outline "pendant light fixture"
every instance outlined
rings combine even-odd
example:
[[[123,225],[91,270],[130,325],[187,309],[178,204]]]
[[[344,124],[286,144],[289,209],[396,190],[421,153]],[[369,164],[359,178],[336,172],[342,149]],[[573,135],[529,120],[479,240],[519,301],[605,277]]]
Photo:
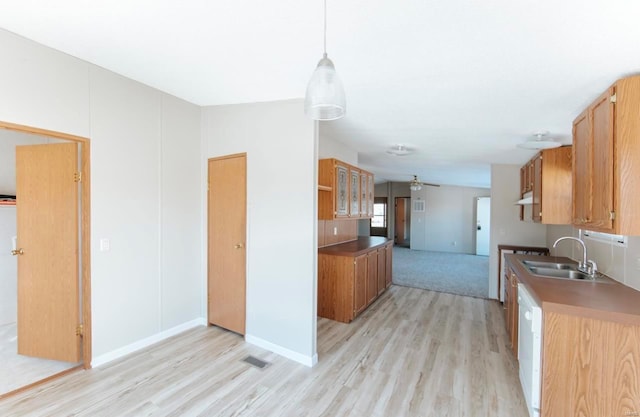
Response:
[[[328,58],[326,50],[327,14],[326,0],[324,0],[324,51],[322,59],[319,62],[307,86],[305,101],[305,114],[315,120],[334,120],[344,117],[346,110],[346,100],[343,85],[335,70],[333,62]]]

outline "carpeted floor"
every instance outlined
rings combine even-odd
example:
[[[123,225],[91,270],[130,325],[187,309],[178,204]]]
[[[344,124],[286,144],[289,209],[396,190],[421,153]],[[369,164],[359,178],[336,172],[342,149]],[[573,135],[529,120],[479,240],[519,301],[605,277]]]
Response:
[[[489,257],[454,253],[435,252],[412,250],[407,248],[393,247],[393,283],[399,285],[425,289],[441,292],[484,298],[488,296]]]

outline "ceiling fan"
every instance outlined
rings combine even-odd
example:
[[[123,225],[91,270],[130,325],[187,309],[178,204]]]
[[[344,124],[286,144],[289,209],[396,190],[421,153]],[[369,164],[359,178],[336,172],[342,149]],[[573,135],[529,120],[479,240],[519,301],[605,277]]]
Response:
[[[423,185],[428,186],[439,187],[441,186],[438,184],[420,182],[417,175],[413,175],[413,179],[409,182],[409,187],[412,191],[416,191],[421,190]]]

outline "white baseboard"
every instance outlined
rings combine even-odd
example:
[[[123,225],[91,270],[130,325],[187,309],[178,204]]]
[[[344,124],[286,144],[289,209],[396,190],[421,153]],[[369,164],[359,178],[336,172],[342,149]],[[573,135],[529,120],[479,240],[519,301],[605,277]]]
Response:
[[[206,319],[202,318],[198,318],[174,327],[133,343],[94,358],[92,358],[91,365],[93,367],[97,367],[149,346],[190,329],[196,327],[206,325]]]
[[[245,336],[246,342],[257,346],[275,353],[279,355],[297,362],[309,367],[312,367],[317,364],[318,358],[317,353],[312,356],[304,355],[267,341],[258,337],[247,334]]]

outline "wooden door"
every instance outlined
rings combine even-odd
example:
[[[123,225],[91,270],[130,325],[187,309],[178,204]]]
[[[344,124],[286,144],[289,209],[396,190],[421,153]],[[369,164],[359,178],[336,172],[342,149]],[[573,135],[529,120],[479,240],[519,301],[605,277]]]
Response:
[[[592,118],[592,141],[593,151],[592,155],[593,161],[592,170],[592,214],[590,224],[603,231],[611,231],[613,227],[612,215],[613,207],[613,172],[614,132],[613,119],[614,105],[609,99],[614,93],[613,89],[604,92],[594,104],[591,110]]]
[[[354,305],[355,313],[358,314],[366,308],[367,304],[367,294],[366,290],[367,276],[367,255],[360,255],[354,259],[354,266],[355,270],[354,275],[355,282],[354,287]]]
[[[208,322],[240,334],[245,334],[246,310],[246,154],[209,159],[208,225]]]
[[[405,225],[406,221],[405,214],[405,198],[396,198],[395,205],[395,243],[400,245],[404,243],[405,239]]]
[[[590,131],[588,112],[585,112],[574,121],[573,130],[573,151],[574,151],[572,175],[573,181],[573,224],[578,227],[582,227],[589,219],[591,215],[591,160]]]
[[[79,220],[78,147],[76,143],[16,146],[16,176],[18,248],[23,252],[18,257],[18,312],[17,317],[18,339],[18,354],[69,362],[79,362],[81,358],[81,338],[76,332],[80,323],[79,248]]]

